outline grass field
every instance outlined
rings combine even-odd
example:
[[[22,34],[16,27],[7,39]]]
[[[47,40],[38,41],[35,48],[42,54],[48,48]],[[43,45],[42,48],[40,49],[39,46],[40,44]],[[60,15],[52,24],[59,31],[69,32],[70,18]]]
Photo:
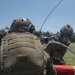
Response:
[[[70,65],[75,66],[75,56],[68,48],[67,51],[64,57],[64,59],[67,65]],[[69,48],[73,50],[74,53],[75,51],[75,43],[71,43],[69,47]]]
[[[63,59],[64,59],[67,65],[70,65],[75,66],[75,56],[68,48],[67,51]],[[71,50],[72,48],[72,50],[75,54],[75,43],[71,43],[69,47]],[[43,44],[43,46],[44,46],[44,45]]]

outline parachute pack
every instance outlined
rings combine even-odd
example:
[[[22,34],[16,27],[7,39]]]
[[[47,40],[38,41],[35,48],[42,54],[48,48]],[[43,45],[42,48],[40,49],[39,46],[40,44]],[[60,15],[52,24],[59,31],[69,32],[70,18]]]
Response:
[[[40,42],[36,36],[33,36],[33,34],[27,33],[8,33],[2,40],[1,44],[0,53],[0,66],[1,64],[0,69],[0,73],[1,73],[0,75],[43,75],[45,65],[44,67],[44,63],[45,64],[43,53],[43,49],[42,46]]]

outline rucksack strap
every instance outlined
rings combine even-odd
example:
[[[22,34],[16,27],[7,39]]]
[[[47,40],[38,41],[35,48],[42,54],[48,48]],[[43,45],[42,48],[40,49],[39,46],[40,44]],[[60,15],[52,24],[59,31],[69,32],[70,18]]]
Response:
[[[0,51],[1,55],[0,53],[0,60],[1,58],[0,63],[1,73],[2,75],[3,69],[3,64],[4,66],[3,61],[3,52],[4,42],[4,38],[2,38],[1,41],[1,47]],[[8,38],[7,40],[7,46],[8,44]]]
[[[3,65],[3,38],[1,41],[1,47],[0,54],[1,52],[0,57],[1,60],[0,61],[1,73],[2,75]]]

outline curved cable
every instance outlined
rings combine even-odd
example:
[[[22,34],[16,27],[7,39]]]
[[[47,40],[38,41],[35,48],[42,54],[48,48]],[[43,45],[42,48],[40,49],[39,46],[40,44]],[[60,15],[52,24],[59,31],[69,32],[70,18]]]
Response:
[[[44,27],[44,24],[48,18],[52,13],[58,6],[63,0],[61,0],[52,10],[48,15],[41,26],[40,30],[41,32],[43,25]]]
[[[54,44],[52,43],[60,45],[66,48],[70,51],[75,55],[75,54],[74,50],[69,48],[69,47],[62,43],[54,41],[49,42],[52,44]]]

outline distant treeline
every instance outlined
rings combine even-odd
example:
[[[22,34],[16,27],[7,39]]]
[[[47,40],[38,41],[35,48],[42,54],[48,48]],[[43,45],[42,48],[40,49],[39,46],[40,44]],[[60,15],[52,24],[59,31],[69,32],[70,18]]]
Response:
[[[34,33],[38,38],[42,36],[46,37],[44,36],[49,37],[50,37],[55,34],[61,34],[59,33],[60,32],[54,33],[47,31],[47,32],[35,31]],[[71,42],[75,42],[75,33],[73,33],[71,40]]]
[[[49,37],[50,37],[55,34],[61,34],[59,32],[55,33],[54,33],[47,31],[46,32],[42,31],[35,31],[34,34],[35,35],[39,38],[42,36],[46,37],[44,36]],[[75,42],[75,33],[73,33],[71,40],[71,42]],[[3,30],[9,30],[9,27],[5,27],[5,29],[1,29],[0,32],[1,33],[5,31]]]

